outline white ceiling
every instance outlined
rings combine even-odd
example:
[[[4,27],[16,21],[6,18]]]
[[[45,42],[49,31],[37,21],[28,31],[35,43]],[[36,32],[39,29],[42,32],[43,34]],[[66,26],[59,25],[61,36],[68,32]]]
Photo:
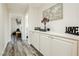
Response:
[[[36,7],[40,7],[44,5],[44,3],[9,3],[7,4],[9,12],[14,13],[25,13],[27,10],[29,6]]]
[[[29,3],[29,6],[34,7],[41,7],[46,4],[44,3]]]
[[[28,4],[26,4],[22,3],[24,4],[19,3],[21,4],[17,3],[9,3],[11,4],[7,4],[9,12],[14,13],[25,13],[28,6]]]

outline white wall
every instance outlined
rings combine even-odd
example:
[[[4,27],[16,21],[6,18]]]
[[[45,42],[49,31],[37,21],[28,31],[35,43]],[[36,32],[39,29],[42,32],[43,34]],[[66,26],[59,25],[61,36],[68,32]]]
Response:
[[[57,33],[64,33],[65,31],[65,27],[68,26],[79,26],[79,19],[78,21],[79,17],[78,14],[79,16],[79,4],[73,3],[68,3],[70,4],[66,3],[68,4],[63,4],[63,19],[49,22],[48,26],[51,30],[52,31],[56,32]],[[42,10],[44,10],[46,7],[46,5],[44,9],[44,6]],[[52,6],[52,5],[51,4],[51,6]]]
[[[6,46],[6,45],[9,40],[9,34],[8,36],[9,32],[9,25],[8,12],[6,6],[6,4],[0,4],[0,55],[2,55]]]
[[[77,3],[71,3],[67,4],[69,3],[64,3],[63,6],[63,19],[54,21],[49,21],[51,22],[47,23],[47,27],[50,28],[51,31],[58,33],[64,33],[65,31],[65,27],[68,26],[79,26],[79,4]],[[42,19],[42,12],[46,9],[47,9],[52,6],[56,4],[54,3],[55,4],[51,3],[47,3],[49,4],[44,4],[44,6],[42,6],[39,8],[28,8],[30,9],[29,12],[30,10],[29,15],[29,26],[32,30],[35,26],[41,26],[43,29],[43,25],[44,24],[40,23]]]
[[[63,19],[54,21],[49,21],[51,22],[47,23],[47,27],[50,28],[51,31],[58,33],[64,33],[65,31],[65,27],[68,26],[79,26],[79,4],[77,3],[71,3],[67,4],[69,3],[64,3],[63,6]],[[29,18],[28,16],[29,22],[29,29],[33,30],[35,28],[33,27],[40,26],[43,28],[43,24],[41,23],[42,17],[42,12],[46,9],[47,9],[52,6],[56,4],[54,3],[55,4],[51,3],[47,3],[49,4],[44,4],[46,5],[42,6],[39,8],[30,7],[29,10]]]
[[[34,7],[30,6],[28,12],[28,23],[29,25],[28,26],[29,30],[34,30],[34,27],[36,27],[40,26],[41,18],[41,11],[39,10],[42,10],[38,7]]]
[[[26,39],[25,35],[26,37],[25,32],[25,14],[18,13],[14,12],[13,14],[13,12],[9,12],[9,14],[10,26],[11,30],[10,28],[10,36],[11,34],[12,32],[16,31],[17,27],[18,28],[21,30],[22,34],[22,40],[25,40]],[[17,17],[21,19],[21,25],[19,26],[17,26],[16,19]],[[11,38],[12,37],[10,37],[10,38]]]
[[[16,31],[17,27],[18,28],[21,30],[22,30],[21,25],[22,27],[22,22],[21,24],[19,27],[16,22],[16,18],[21,19],[21,21],[22,21],[23,15],[18,14],[14,13],[9,13],[10,18],[11,22],[11,33],[15,31]]]

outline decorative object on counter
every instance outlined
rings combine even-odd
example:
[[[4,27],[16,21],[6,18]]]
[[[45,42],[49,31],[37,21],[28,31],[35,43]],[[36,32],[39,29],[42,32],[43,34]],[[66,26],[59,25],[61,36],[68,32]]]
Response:
[[[35,27],[34,30],[43,31],[43,32],[50,31],[50,29],[48,27],[46,30],[39,27]]]
[[[55,20],[63,19],[63,3],[58,3],[53,6],[43,11],[43,17],[45,17],[49,19],[50,21]]]
[[[46,27],[46,23],[50,21],[49,20],[48,18],[42,18],[44,19],[40,22],[44,23],[44,30],[46,31],[47,30]]]
[[[50,28],[47,28],[47,31],[50,31]]]
[[[40,30],[40,27],[35,27],[34,30]]]
[[[17,19],[16,17],[16,21],[17,25],[21,24],[21,19]]]
[[[74,35],[78,35],[79,37],[79,27],[77,26],[71,26],[73,27],[69,26],[71,27],[66,27],[66,29],[65,33],[73,34]]]

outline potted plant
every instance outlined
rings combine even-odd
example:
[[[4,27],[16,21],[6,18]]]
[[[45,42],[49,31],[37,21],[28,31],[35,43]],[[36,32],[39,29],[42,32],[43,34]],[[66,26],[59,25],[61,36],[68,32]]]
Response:
[[[40,22],[43,23],[44,23],[44,29],[46,32],[46,23],[49,22],[49,19],[44,17],[42,21]]]

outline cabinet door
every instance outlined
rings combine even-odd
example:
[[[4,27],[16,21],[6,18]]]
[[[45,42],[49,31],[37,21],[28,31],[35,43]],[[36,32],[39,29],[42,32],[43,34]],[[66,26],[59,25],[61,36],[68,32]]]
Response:
[[[36,49],[39,50],[39,33],[38,32],[34,32],[33,35],[33,44]]]
[[[46,56],[50,56],[50,38],[48,38],[48,35],[41,34],[40,39],[40,51],[42,54]]]
[[[36,38],[35,40],[36,36],[35,38],[35,32],[31,32],[33,31],[29,32],[29,40],[30,44],[35,45],[35,44]]]
[[[53,39],[51,41],[51,55],[54,56],[72,56],[75,55],[73,56],[77,55],[77,41],[68,39],[66,39],[58,37],[53,37]]]
[[[39,33],[37,32],[29,32],[29,40],[30,44],[32,44],[38,51],[39,49]]]

